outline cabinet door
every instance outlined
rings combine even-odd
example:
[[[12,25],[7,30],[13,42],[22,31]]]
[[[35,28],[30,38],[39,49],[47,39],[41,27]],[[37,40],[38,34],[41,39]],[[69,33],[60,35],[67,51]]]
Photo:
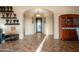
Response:
[[[63,30],[62,33],[62,40],[69,40],[70,38],[70,31],[66,30]]]
[[[73,41],[78,40],[78,36],[77,35],[76,30],[63,30],[62,35],[62,40],[66,40]]]
[[[76,30],[71,30],[70,33],[70,40],[74,40],[72,41],[77,40],[78,40],[78,38]]]

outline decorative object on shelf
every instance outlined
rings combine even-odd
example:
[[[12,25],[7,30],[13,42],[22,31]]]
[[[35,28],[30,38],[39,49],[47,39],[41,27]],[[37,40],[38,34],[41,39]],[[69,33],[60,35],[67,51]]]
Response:
[[[34,17],[32,17],[32,23],[34,23]]]
[[[16,14],[14,12],[14,18],[16,18]]]
[[[9,10],[10,11],[12,11],[12,7],[10,5]]]
[[[6,13],[6,17],[9,17],[9,13]]]
[[[13,12],[13,7],[11,6],[0,6],[0,12]]]
[[[6,20],[6,24],[4,25],[20,25],[19,20],[13,20],[9,19],[11,20]]]
[[[17,20],[13,20],[14,25],[15,23],[15,21]]]
[[[6,20],[6,24],[8,24],[9,20]]]
[[[15,13],[9,13],[5,12],[7,13],[2,13],[2,17],[0,18],[2,18],[8,19],[6,18],[10,19],[16,19],[17,18]]]
[[[3,12],[2,15],[3,19],[5,16]]]
[[[13,8],[12,6],[0,6],[0,12],[2,13],[2,17],[0,18],[6,19],[6,24],[4,25],[20,25],[19,20],[18,21],[16,13],[14,13]]]

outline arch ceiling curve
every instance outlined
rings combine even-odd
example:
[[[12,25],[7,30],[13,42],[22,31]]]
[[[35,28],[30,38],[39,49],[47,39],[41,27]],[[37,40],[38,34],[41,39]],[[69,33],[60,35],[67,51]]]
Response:
[[[35,8],[33,9],[29,9],[24,12],[24,16],[30,16],[30,17],[38,14],[46,17],[49,16],[53,15],[53,12],[47,9],[39,8]]]

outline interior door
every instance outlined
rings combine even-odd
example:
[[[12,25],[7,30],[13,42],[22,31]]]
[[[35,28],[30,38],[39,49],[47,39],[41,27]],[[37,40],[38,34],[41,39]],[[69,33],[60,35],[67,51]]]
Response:
[[[36,18],[36,32],[41,32],[42,34],[42,18]]]

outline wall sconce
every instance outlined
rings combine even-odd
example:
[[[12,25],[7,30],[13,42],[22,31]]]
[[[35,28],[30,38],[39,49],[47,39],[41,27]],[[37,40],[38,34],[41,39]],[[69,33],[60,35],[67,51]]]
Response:
[[[32,22],[33,23],[34,23],[33,19]]]
[[[46,17],[44,17],[44,23],[46,23]]]
[[[44,23],[46,23],[46,20],[44,20]]]
[[[32,17],[32,23],[34,23],[34,17]]]

